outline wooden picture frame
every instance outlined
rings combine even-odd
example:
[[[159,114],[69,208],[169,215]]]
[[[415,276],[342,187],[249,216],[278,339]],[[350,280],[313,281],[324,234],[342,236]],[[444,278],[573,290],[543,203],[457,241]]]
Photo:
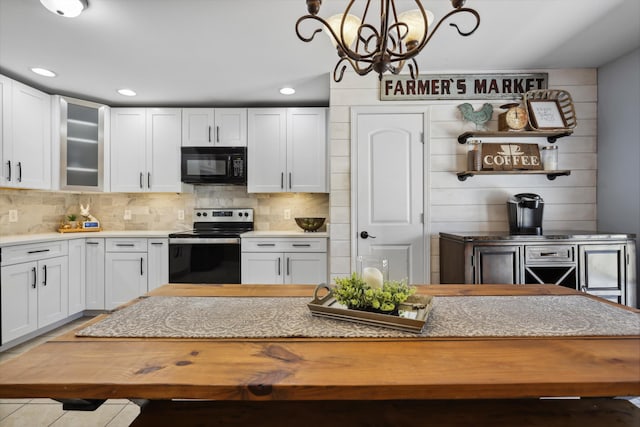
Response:
[[[528,100],[527,105],[530,121],[532,126],[537,129],[563,129],[568,127],[567,122],[561,109],[558,101],[554,99],[542,99],[538,100]]]

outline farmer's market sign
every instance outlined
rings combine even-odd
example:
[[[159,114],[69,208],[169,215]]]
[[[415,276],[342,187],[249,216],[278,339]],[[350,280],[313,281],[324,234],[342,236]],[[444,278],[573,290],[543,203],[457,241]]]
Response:
[[[518,73],[516,74],[437,74],[421,75],[415,80],[407,75],[384,77],[380,83],[380,101],[414,100],[473,99],[520,99],[522,94],[531,90],[546,89],[548,85],[548,73]]]

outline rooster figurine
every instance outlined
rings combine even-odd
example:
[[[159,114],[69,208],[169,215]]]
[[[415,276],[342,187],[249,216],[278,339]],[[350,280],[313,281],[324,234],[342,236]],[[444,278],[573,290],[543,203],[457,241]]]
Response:
[[[481,129],[485,129],[484,124],[490,120],[492,116],[493,108],[492,104],[485,103],[479,110],[475,111],[470,103],[463,103],[458,106],[458,108],[461,112],[464,119],[467,121],[473,122],[476,126],[477,130]]]

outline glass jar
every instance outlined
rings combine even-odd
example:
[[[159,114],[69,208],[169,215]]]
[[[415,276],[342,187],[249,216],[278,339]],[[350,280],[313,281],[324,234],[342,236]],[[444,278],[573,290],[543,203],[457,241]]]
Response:
[[[357,261],[357,273],[359,277],[373,289],[381,288],[384,282],[388,281],[388,260],[383,258],[372,256],[358,256]]]
[[[482,148],[481,141],[477,139],[470,139],[467,143],[469,146],[467,165],[467,170],[474,171],[482,171]]]
[[[544,170],[554,171],[558,169],[558,146],[546,146],[541,148],[541,159]]]

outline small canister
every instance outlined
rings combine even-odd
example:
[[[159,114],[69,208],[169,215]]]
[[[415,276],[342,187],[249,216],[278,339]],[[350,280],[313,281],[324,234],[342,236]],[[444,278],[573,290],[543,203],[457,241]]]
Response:
[[[482,149],[481,140],[475,139],[470,139],[467,143],[469,146],[467,165],[468,170],[473,171],[482,171]]]
[[[541,155],[541,159],[543,166],[544,170],[549,170],[553,171],[558,169],[558,146],[546,146],[542,148]]]

